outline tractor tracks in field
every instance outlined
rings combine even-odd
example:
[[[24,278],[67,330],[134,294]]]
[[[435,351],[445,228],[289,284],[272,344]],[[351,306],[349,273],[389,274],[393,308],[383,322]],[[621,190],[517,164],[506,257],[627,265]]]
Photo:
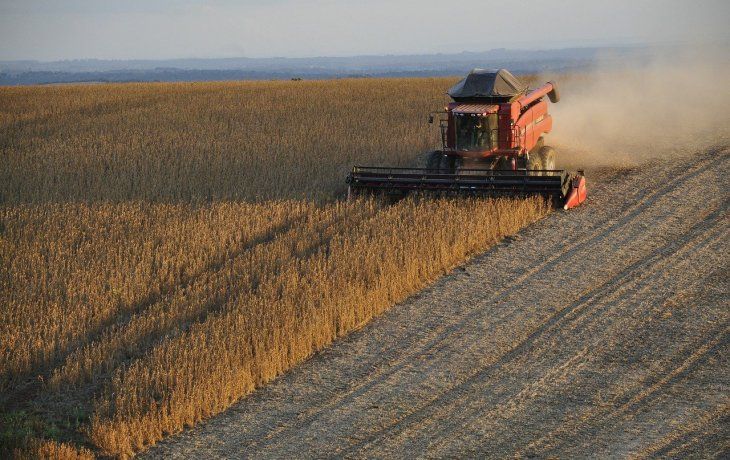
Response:
[[[605,425],[623,414],[636,411],[661,395],[661,391],[667,386],[675,383],[694,371],[708,358],[719,353],[722,349],[730,344],[730,318],[723,317],[706,328],[706,334],[692,341],[685,340],[677,346],[677,353],[669,357],[664,361],[655,361],[660,370],[643,378],[643,385],[615,396],[611,404],[596,407],[594,413],[602,412],[600,422],[594,425]],[[727,238],[729,232],[723,227],[720,231],[706,232],[698,236],[692,244],[683,244],[682,251],[672,254],[671,258],[685,258],[694,254],[704,255],[702,251],[707,252],[715,251],[721,244],[722,238]],[[686,291],[676,291],[666,298],[666,302],[673,302],[677,299],[682,299],[688,304],[685,294],[688,290],[695,294],[703,290],[703,284],[711,282],[713,278],[724,277],[722,270],[716,270],[706,277],[698,279],[695,283],[686,287]],[[613,327],[623,327],[623,331],[640,332],[651,327],[650,323],[655,320],[650,313],[649,305],[644,309],[648,312],[641,321],[623,324],[619,322]],[[650,291],[654,283],[659,283],[662,272],[655,267],[651,267],[652,275],[640,281],[643,286],[640,292]],[[542,439],[554,437],[555,433],[548,433]],[[531,444],[540,444],[540,439]],[[562,427],[561,432],[567,431]],[[580,430],[576,428],[573,433]]]
[[[580,457],[582,442],[603,433],[603,453],[655,451],[662,448],[661,440],[680,439],[663,419],[650,428],[637,422],[659,414],[671,420],[705,415],[726,402],[716,389],[728,384],[720,377],[698,393],[695,374],[715,375],[707,370],[726,363],[715,358],[728,344],[728,312],[721,305],[726,294],[728,222],[728,150],[720,147],[691,157],[691,161],[660,162],[629,172],[598,172],[586,207],[567,213],[556,213],[463,266],[214,419],[160,444],[148,453],[152,456],[369,457],[456,456],[497,456],[571,453]],[[712,282],[717,286],[697,301],[699,311],[690,316],[686,297]],[[636,445],[616,443],[625,427],[645,433]],[[668,391],[691,393],[682,404],[672,404],[666,395]],[[670,318],[658,305],[681,305]]]
[[[643,378],[641,384],[622,389],[609,400],[594,405],[569,421],[565,421],[554,429],[550,430],[517,451],[517,456],[529,456],[536,451],[549,456],[564,452],[561,448],[569,444],[571,439],[589,439],[597,431],[615,428],[621,424],[624,418],[645,410],[650,410],[658,398],[665,396],[671,386],[679,384],[694,371],[706,364],[708,359],[721,353],[730,343],[730,322],[726,321],[716,327],[708,331],[709,338],[704,337],[696,341],[683,343],[673,355],[655,361],[657,370]],[[636,333],[647,326],[646,321],[635,325],[632,332]],[[600,382],[596,387],[609,388],[609,384],[601,387]]]
[[[653,252],[639,261],[630,265],[600,286],[582,296],[575,302],[551,317],[530,333],[527,338],[489,365],[478,369],[464,381],[446,391],[433,400],[372,436],[352,446],[344,454],[352,454],[371,444],[377,444],[382,437],[393,437],[428,418],[434,418],[440,408],[457,403],[462,394],[469,391],[470,386],[479,385],[516,357],[533,347],[538,340],[548,341],[547,335],[556,334],[556,330],[569,327],[571,322],[588,322],[612,306],[611,301],[620,296],[633,285],[643,282],[664,268],[663,260],[671,256],[681,257],[682,253],[693,249],[698,245],[709,242],[720,233],[728,233],[714,227],[700,235],[695,235],[693,230],[719,221],[723,214],[718,210],[714,210],[706,219],[692,227],[680,240],[674,240]],[[456,411],[455,416],[445,420],[439,429],[443,442],[448,442],[449,432],[455,428],[454,420],[474,418],[476,414],[466,414],[462,411]],[[723,325],[721,335],[727,337],[727,325]],[[431,366],[443,365],[443,363],[433,362]],[[715,337],[712,342],[717,342]]]
[[[717,446],[705,453],[707,457],[718,457],[730,447],[730,440],[726,435],[726,428],[730,423],[730,402],[707,413],[702,417],[665,439],[661,439],[657,444],[638,454],[637,458],[681,458],[692,452],[694,446],[701,444],[707,444]]]

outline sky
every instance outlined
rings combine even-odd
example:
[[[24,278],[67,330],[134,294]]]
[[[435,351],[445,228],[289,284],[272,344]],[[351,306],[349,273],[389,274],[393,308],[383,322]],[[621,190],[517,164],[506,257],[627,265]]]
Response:
[[[440,0],[207,0],[0,0],[0,60],[127,59],[348,56],[370,54],[419,54],[485,51],[496,48],[530,49],[614,45],[722,42],[730,41],[730,0],[470,0],[463,2]]]

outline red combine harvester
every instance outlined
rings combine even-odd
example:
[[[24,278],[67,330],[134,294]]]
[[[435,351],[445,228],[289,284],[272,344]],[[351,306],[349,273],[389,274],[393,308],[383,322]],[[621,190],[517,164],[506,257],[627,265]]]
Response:
[[[428,158],[426,168],[354,167],[347,178],[348,196],[366,192],[381,192],[390,195],[399,195],[414,191],[464,195],[511,196],[541,195],[552,200],[555,205],[568,209],[580,205],[586,198],[585,178],[582,171],[575,173],[555,169],[556,151],[544,143],[544,136],[552,129],[552,121],[545,96],[553,103],[560,101],[556,83],[549,82],[532,91],[508,71],[503,69],[497,71],[476,69],[447,92],[453,100],[442,112],[432,112],[428,123],[433,123],[435,114],[445,115],[440,121],[442,149],[431,153]]]

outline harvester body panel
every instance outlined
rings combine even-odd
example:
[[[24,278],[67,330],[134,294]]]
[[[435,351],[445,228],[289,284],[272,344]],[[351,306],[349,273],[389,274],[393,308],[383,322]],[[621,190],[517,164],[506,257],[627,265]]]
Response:
[[[552,118],[549,114],[547,102],[540,99],[553,90],[554,86],[551,82],[514,101],[491,104],[477,101],[467,102],[451,102],[446,109],[447,134],[443,139],[443,150],[446,155],[473,157],[516,156],[532,150],[543,135],[549,133],[552,128]],[[484,123],[487,127],[481,128],[489,131],[488,135],[490,139],[496,138],[497,142],[486,144],[483,149],[465,148],[460,142],[460,119],[471,118],[477,119],[476,123]],[[473,130],[471,135],[475,138],[479,130]],[[474,155],[474,151],[479,151],[479,155]],[[495,122],[490,122],[493,117]]]

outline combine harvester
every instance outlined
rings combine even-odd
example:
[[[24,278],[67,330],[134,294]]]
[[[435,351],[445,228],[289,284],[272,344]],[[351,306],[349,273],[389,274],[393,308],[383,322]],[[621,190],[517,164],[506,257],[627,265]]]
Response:
[[[429,156],[426,168],[404,168],[355,166],[347,177],[348,197],[362,193],[381,193],[398,196],[411,192],[432,192],[444,194],[487,196],[519,196],[540,195],[552,200],[553,204],[567,209],[580,205],[586,198],[586,186],[583,171],[575,173],[555,169],[556,151],[544,143],[543,136],[551,131],[552,121],[545,96],[553,103],[559,102],[558,88],[552,81],[532,91],[508,71],[503,69],[496,71],[476,69],[447,92],[453,100],[442,112],[433,112],[429,117],[429,123],[433,123],[435,114],[446,115],[440,121],[442,150],[432,152]]]

